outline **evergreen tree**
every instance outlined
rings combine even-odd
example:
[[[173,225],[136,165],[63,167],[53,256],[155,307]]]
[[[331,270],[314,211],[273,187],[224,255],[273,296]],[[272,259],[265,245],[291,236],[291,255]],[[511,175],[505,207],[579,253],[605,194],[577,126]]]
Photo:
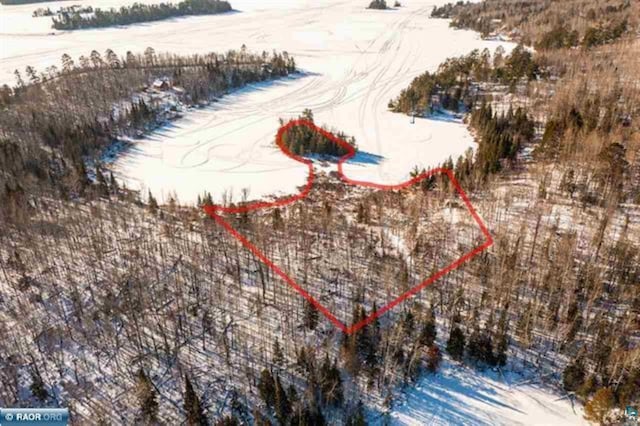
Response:
[[[262,399],[268,407],[274,407],[275,403],[275,397],[276,383],[270,371],[266,368],[262,370],[259,382],[258,387],[259,392]]]
[[[507,352],[509,343],[508,328],[508,324],[507,311],[508,307],[505,307],[502,311],[500,319],[498,325],[498,331],[496,349],[494,359],[495,364],[501,367],[506,365],[507,359]]]
[[[463,359],[465,347],[465,338],[464,334],[460,328],[456,325],[452,328],[447,344],[446,349],[449,354],[454,360],[459,361]]]
[[[583,385],[585,378],[585,371],[582,359],[578,358],[564,369],[562,376],[563,380],[563,386],[565,390],[569,392],[576,391],[579,387]]]
[[[287,420],[291,413],[291,406],[285,389],[282,385],[280,378],[276,375],[275,384],[275,393],[274,397],[275,413],[277,418],[281,424],[286,424]]]
[[[157,422],[158,410],[158,404],[156,391],[151,381],[146,374],[143,369],[140,369],[137,374],[136,381],[136,396],[141,414],[141,420],[143,424],[154,424]]]
[[[30,390],[32,395],[41,402],[46,401],[49,396],[49,394],[47,390],[43,380],[41,376],[37,370],[33,370],[31,373],[32,382],[30,386]]]
[[[156,213],[157,212],[159,207],[157,201],[152,194],[150,190],[149,189],[148,196],[148,205],[149,209],[152,213]]]
[[[423,322],[418,341],[421,345],[429,347],[434,343],[437,336],[436,322],[434,310],[430,309],[424,321]]]
[[[304,309],[304,326],[309,330],[314,330],[318,323],[319,319],[319,315],[318,310],[309,300],[305,300]]]
[[[484,330],[477,329],[471,334],[467,348],[467,354],[470,359],[478,363],[490,365],[495,365],[495,360],[493,352],[493,345],[491,336]]]
[[[208,421],[204,412],[204,409],[199,398],[196,393],[188,376],[186,374],[185,377],[184,408],[186,414],[186,424],[189,426],[204,426],[208,425]]]
[[[281,348],[279,341],[279,340],[276,336],[276,338],[273,345],[273,357],[272,361],[274,365],[281,366],[284,364],[284,355]]]

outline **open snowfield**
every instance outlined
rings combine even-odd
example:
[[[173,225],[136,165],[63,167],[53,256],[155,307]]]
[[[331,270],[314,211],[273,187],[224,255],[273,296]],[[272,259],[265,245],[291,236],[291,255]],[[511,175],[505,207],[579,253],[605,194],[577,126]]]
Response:
[[[583,408],[578,404],[572,407],[571,402],[525,381],[514,374],[501,378],[497,373],[491,372],[480,373],[475,370],[454,365],[447,361],[436,375],[429,375],[422,378],[415,387],[409,388],[403,398],[403,402],[391,411],[391,425],[471,425],[475,426],[516,425],[560,426],[569,425],[590,425],[583,417]]]
[[[246,44],[251,51],[282,50],[294,54],[302,74],[285,80],[251,86],[223,98],[221,102],[193,113],[141,141],[114,164],[115,174],[133,189],[151,189],[162,201],[174,191],[181,202],[193,202],[205,189],[219,200],[224,190],[232,190],[237,201],[242,188],[249,188],[250,199],[274,193],[291,193],[305,181],[306,167],[281,155],[273,144],[279,118],[295,117],[305,108],[313,109],[318,124],[325,124],[354,136],[363,154],[344,168],[349,177],[391,184],[405,180],[413,166],[427,167],[437,165],[451,156],[455,158],[473,145],[472,137],[461,123],[445,119],[419,119],[412,125],[408,117],[387,111],[387,104],[421,72],[433,70],[448,57],[467,53],[475,48],[497,48],[499,42],[481,40],[475,32],[450,30],[447,21],[428,18],[433,5],[445,0],[407,0],[400,9],[383,11],[366,10],[367,0],[282,0],[278,1],[236,0],[231,2],[237,12],[214,16],[184,18],[126,27],[49,34],[49,18],[30,18],[33,9],[79,3],[105,7],[128,3],[124,0],[57,2],[22,6],[2,7],[2,26],[0,38],[2,61],[0,80],[12,82],[14,69],[32,65],[42,70],[52,64],[59,64],[61,55],[66,52],[75,58],[96,49],[102,52],[109,47],[122,56],[129,50],[140,51],[151,45],[156,51],[191,52],[224,51]]]

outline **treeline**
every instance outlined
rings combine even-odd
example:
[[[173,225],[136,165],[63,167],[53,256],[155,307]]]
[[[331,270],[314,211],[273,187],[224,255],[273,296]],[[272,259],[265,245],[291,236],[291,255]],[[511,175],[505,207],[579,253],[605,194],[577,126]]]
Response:
[[[387,0],[372,0],[368,7],[370,9],[374,9],[383,10],[388,8],[386,1]]]
[[[183,16],[216,14],[227,12],[232,10],[230,3],[224,0],[185,0],[176,4],[169,3],[151,4],[134,3],[130,6],[123,6],[119,9],[104,10],[96,8],[91,15],[82,10],[62,10],[53,18],[53,28],[61,30],[73,30],[77,29],[107,27],[117,25],[128,25],[143,22],[149,22]]]
[[[640,26],[640,7],[637,2],[626,0],[611,0],[603,2],[597,2],[593,0],[574,0],[561,2],[520,0],[516,1],[500,0],[488,0],[478,3],[464,2],[450,3],[433,9],[431,16],[435,18],[446,18],[452,20],[450,25],[455,28],[470,29],[480,32],[485,37],[498,31],[510,33],[526,44],[541,49],[555,49],[581,46],[588,48],[613,42],[627,34],[632,35]],[[584,11],[579,20],[575,19],[576,10]]]
[[[73,6],[59,8],[55,13],[49,8],[40,8],[35,10],[32,15],[34,17],[42,17],[59,15],[68,14],[84,14],[93,13],[94,10],[92,6],[71,5]]]
[[[7,5],[19,5],[35,3],[49,2],[51,0],[0,0],[0,4]],[[60,0],[63,1],[69,1],[67,0]]]
[[[435,73],[426,72],[414,79],[408,88],[404,89],[396,100],[390,101],[389,106],[396,112],[421,114],[425,111],[429,112],[441,108],[454,111],[472,108],[479,95],[477,82],[494,82],[509,85],[513,88],[521,79],[532,80],[541,73],[540,67],[529,51],[519,45],[513,50],[511,54],[505,57],[503,49],[498,49],[492,60],[489,49],[481,51],[476,50],[465,56],[447,59]]]
[[[350,152],[344,147],[325,137],[325,136],[311,128],[302,125],[300,126],[294,126],[282,135],[282,143],[289,151],[296,155],[303,155],[317,154],[327,156],[340,157]],[[337,131],[327,130],[338,138],[347,142],[355,149],[356,143],[354,137],[348,137],[341,131]],[[307,120],[313,123],[314,119],[312,110],[306,109],[299,118]],[[281,121],[281,126],[285,123]]]
[[[51,67],[44,73],[39,73],[32,67],[27,67],[25,79],[16,69],[16,87],[0,87],[0,107],[4,108],[0,120],[2,135],[0,146],[0,163],[6,166],[0,176],[0,199],[13,191],[23,191],[43,185],[73,194],[82,193],[86,186],[85,159],[94,156],[120,136],[139,134],[157,125],[163,118],[167,107],[145,91],[156,78],[167,79],[176,90],[171,93],[185,105],[197,105],[248,83],[281,77],[295,71],[295,60],[287,54],[274,53],[250,54],[244,48],[239,51],[230,51],[225,54],[215,54],[184,56],[157,53],[149,47],[144,54],[127,53],[126,57],[119,57],[110,49],[103,55],[96,51],[75,61],[69,55],[63,55],[61,68]]]

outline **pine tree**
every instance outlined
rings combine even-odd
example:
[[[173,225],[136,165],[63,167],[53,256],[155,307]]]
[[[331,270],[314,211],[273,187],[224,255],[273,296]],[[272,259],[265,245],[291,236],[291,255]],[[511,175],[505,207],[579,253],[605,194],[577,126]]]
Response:
[[[49,393],[46,389],[44,382],[41,376],[37,370],[31,371],[31,376],[32,382],[30,386],[30,390],[32,395],[41,402],[44,402],[49,397]]]
[[[153,384],[146,374],[143,369],[140,369],[137,374],[136,381],[136,388],[135,392],[141,414],[141,420],[143,424],[154,424],[157,422],[158,406],[157,396]]]
[[[454,360],[459,361],[463,359],[465,347],[465,338],[464,334],[460,328],[456,324],[451,331],[450,336],[447,343],[446,349],[449,354]]]
[[[475,329],[471,335],[467,347],[467,354],[470,359],[478,363],[491,365],[495,365],[495,359],[493,353],[493,346],[491,336],[484,330]]]
[[[314,330],[318,324],[319,316],[318,310],[309,300],[305,300],[304,311],[304,326],[310,330]]]
[[[272,375],[270,371],[266,368],[262,370],[258,387],[259,392],[262,399],[268,407],[273,407],[275,403],[275,396],[276,384]]]
[[[157,212],[159,207],[157,201],[152,194],[150,190],[149,189],[148,196],[148,205],[149,209],[152,213],[156,213]]]
[[[498,331],[496,349],[495,354],[494,361],[496,365],[501,367],[506,365],[507,359],[507,353],[509,342],[508,329],[507,306],[502,311],[500,319],[498,325]]]
[[[285,389],[282,385],[280,378],[276,375],[275,384],[275,393],[274,397],[275,405],[275,413],[277,418],[281,424],[285,424],[291,413],[291,406]]]
[[[422,325],[422,329],[421,329],[418,342],[421,345],[429,347],[434,343],[437,336],[436,324],[434,311],[430,309]]]
[[[569,392],[577,390],[584,382],[585,378],[585,371],[582,359],[578,358],[564,369],[562,377],[563,379],[563,386],[565,390]]]
[[[281,348],[279,341],[279,340],[276,336],[276,338],[273,345],[273,357],[272,362],[277,366],[282,366],[284,363],[284,355]]]
[[[184,408],[186,414],[186,424],[190,426],[205,426],[209,424],[205,414],[200,400],[196,393],[188,376],[186,374],[185,377]]]

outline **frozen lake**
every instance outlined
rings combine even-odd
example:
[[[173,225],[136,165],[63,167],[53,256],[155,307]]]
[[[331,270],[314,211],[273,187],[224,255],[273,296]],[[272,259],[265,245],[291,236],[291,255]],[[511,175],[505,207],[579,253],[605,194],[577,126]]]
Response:
[[[295,56],[301,75],[271,83],[250,86],[228,96],[210,107],[189,113],[182,119],[140,141],[114,164],[116,176],[133,189],[150,189],[161,201],[174,192],[182,203],[193,202],[205,189],[219,200],[224,190],[233,191],[237,200],[242,188],[248,188],[251,199],[274,193],[291,193],[305,181],[306,167],[281,155],[273,143],[279,118],[295,117],[305,108],[312,108],[317,122],[343,131],[355,137],[361,150],[376,156],[376,161],[347,164],[344,171],[352,178],[391,184],[405,180],[414,166],[427,167],[440,164],[450,156],[455,158],[475,144],[462,123],[444,119],[418,119],[411,125],[409,117],[387,111],[387,104],[418,75],[427,70],[433,71],[448,57],[465,54],[474,49],[494,49],[501,43],[481,40],[475,32],[451,30],[447,21],[428,18],[433,6],[444,2],[439,0],[407,0],[401,8],[384,11],[366,10],[367,0],[319,0],[279,1],[235,0],[231,2],[237,13],[187,18],[123,27],[51,34],[49,18],[31,18],[33,9],[79,3],[107,7],[128,3],[123,0],[55,2],[1,8],[0,39],[2,62],[0,81],[13,83],[13,69],[32,65],[41,70],[52,64],[59,64],[61,55],[66,52],[75,58],[94,49],[102,52],[108,48],[123,56],[128,50],[141,51],[151,45],[156,51],[191,52],[225,51],[245,44],[250,51],[286,51]]]

